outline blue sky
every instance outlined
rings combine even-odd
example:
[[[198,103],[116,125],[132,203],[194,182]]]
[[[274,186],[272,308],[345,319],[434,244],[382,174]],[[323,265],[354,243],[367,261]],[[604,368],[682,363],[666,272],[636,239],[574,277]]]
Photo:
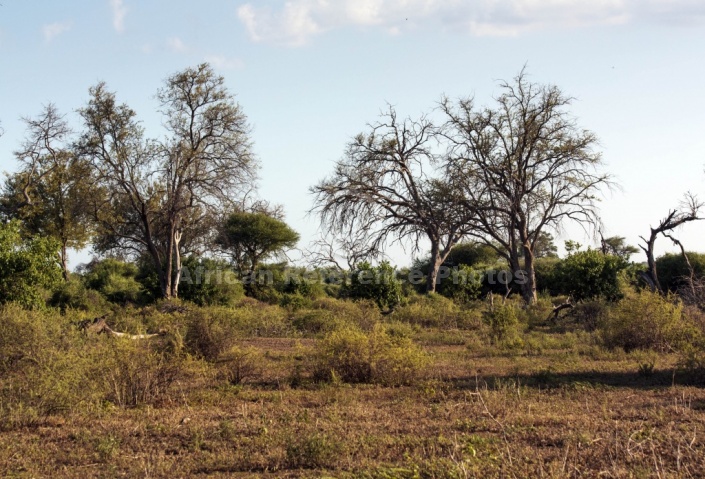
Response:
[[[80,0],[71,2],[2,0],[0,8],[0,125],[5,133],[0,139],[0,171],[13,171],[16,167],[12,153],[24,135],[20,116],[35,115],[51,101],[77,125],[75,110],[86,102],[88,87],[102,80],[139,114],[149,135],[161,134],[154,94],[168,74],[208,60],[225,79],[252,123],[255,150],[261,162],[260,196],[285,206],[288,222],[303,235],[302,247],[315,237],[316,220],[305,216],[312,203],[307,189],[331,171],[333,162],[340,157],[348,140],[374,120],[387,101],[402,114],[416,116],[433,107],[443,93],[451,97],[474,95],[479,104],[490,103],[499,79],[510,79],[526,64],[532,81],[556,84],[576,99],[572,109],[581,126],[597,133],[607,170],[614,174],[623,188],[604,197],[602,211],[607,234],[625,236],[633,245],[689,190],[705,198],[705,7],[703,0],[444,0],[344,0],[234,1]],[[688,225],[678,233],[688,249],[705,251],[705,224]],[[562,239],[577,238],[587,245],[591,240],[567,224]],[[396,249],[391,256],[399,264],[408,264],[408,256]],[[675,249],[665,240],[659,240],[658,252]]]

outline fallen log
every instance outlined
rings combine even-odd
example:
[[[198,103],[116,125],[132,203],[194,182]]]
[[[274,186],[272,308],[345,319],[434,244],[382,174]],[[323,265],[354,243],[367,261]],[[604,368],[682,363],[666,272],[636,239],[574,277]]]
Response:
[[[133,334],[115,331],[109,327],[106,321],[106,315],[101,317],[98,317],[92,320],[84,320],[79,324],[79,328],[85,332],[91,334],[105,334],[112,337],[120,337],[134,340],[141,339],[148,339],[159,336],[164,336],[164,332],[149,334]]]

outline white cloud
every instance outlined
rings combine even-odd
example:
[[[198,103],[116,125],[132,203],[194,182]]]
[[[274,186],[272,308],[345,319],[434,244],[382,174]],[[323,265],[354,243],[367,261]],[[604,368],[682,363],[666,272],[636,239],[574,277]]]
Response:
[[[187,47],[181,39],[177,37],[169,37],[166,42],[167,46],[172,52],[177,53],[184,53],[188,51]]]
[[[209,63],[214,67],[218,69],[225,70],[231,70],[243,68],[244,64],[241,59],[226,57],[222,55],[205,55],[205,61]]]
[[[71,24],[66,22],[64,23],[58,22],[49,24],[43,25],[42,30],[43,35],[46,42],[50,42],[56,37],[61,34],[70,30],[71,28]]]
[[[287,0],[280,8],[258,7],[253,3],[242,4],[236,12],[252,41],[299,47],[324,32],[349,26],[380,28],[392,35],[430,25],[463,30],[478,36],[500,36],[517,35],[534,30],[571,28],[598,25],[613,25],[639,21],[681,23],[705,20],[705,2],[699,0],[570,0],[414,0]]]
[[[110,6],[112,11],[113,21],[113,27],[118,33],[122,33],[124,30],[124,23],[128,10],[124,4],[123,0],[110,0]]]

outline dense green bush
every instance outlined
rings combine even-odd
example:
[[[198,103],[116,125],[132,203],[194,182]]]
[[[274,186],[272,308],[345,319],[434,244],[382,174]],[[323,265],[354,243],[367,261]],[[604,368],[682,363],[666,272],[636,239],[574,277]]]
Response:
[[[199,258],[195,256],[188,256],[182,263],[183,269],[179,287],[179,298],[192,302],[200,306],[220,305],[225,306],[234,304],[244,296],[244,289],[242,283],[238,280],[235,272],[225,262],[207,258]]]
[[[482,282],[483,276],[482,271],[476,271],[473,267],[465,265],[460,265],[452,268],[450,276],[443,279],[437,287],[437,292],[442,295],[455,301],[463,303],[475,300],[480,296],[482,289]]]
[[[682,254],[667,253],[656,259],[656,266],[659,281],[663,289],[672,292],[678,292],[686,283],[686,278],[690,278],[690,271]],[[688,259],[692,267],[697,278],[701,278],[705,273],[705,254],[691,252],[687,252]]]
[[[94,290],[86,288],[85,284],[80,280],[71,278],[69,281],[62,282],[53,292],[48,304],[53,307],[59,308],[63,312],[70,310],[91,311],[99,314],[110,309],[110,305],[104,296]]]
[[[373,266],[369,263],[363,261],[350,275],[350,281],[346,284],[342,293],[344,296],[353,299],[366,299],[375,301],[380,308],[394,308],[401,300],[401,294],[402,292],[401,283],[397,278],[395,269],[387,262],[383,262],[378,266]]]
[[[615,301],[621,299],[623,295],[622,286],[624,281],[623,274],[629,264],[623,257],[612,255],[605,255],[595,250],[587,250],[573,253],[556,265],[554,286],[558,291],[553,290],[553,294],[564,294],[569,295],[576,301],[591,300],[601,298],[611,301]]]
[[[37,237],[27,240],[22,238],[20,226],[16,220],[5,224],[0,224],[0,304],[11,302],[16,302],[26,307],[35,308],[42,308],[45,304],[44,291],[56,287],[61,281],[61,271],[57,254],[59,247],[57,242],[49,238]]]
[[[378,324],[369,333],[353,328],[338,329],[327,334],[317,345],[312,357],[314,378],[327,381],[339,380],[352,383],[376,383],[388,385],[408,384],[417,378],[428,361],[427,355],[407,337],[389,333],[385,326]]]
[[[690,323],[683,321],[682,306],[672,298],[665,298],[658,294],[646,290],[630,295],[613,307],[600,326],[601,337],[607,347],[620,347],[628,351],[636,349],[651,349],[659,351],[671,351],[693,340],[697,334],[697,330]]]
[[[112,258],[107,258],[102,260],[94,260],[81,268],[84,282],[87,287],[103,294],[109,301],[120,304],[131,303],[139,303],[145,300],[145,291],[141,283],[137,279],[139,269],[137,265]]]

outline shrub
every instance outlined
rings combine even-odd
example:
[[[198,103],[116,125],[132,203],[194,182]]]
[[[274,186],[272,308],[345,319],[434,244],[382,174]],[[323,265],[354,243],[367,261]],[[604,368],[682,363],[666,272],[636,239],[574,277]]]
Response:
[[[675,293],[686,284],[685,279],[690,277],[690,271],[682,254],[667,253],[656,259],[656,265],[659,282],[664,289]],[[697,278],[702,278],[705,273],[705,254],[690,252],[686,253]]]
[[[318,344],[313,357],[314,379],[330,381],[338,379],[350,383],[376,383],[388,385],[396,385],[407,384],[416,379],[428,360],[427,356],[407,337],[390,334],[384,326],[378,324],[369,334],[356,329],[348,328],[334,331],[325,336]]]
[[[601,335],[606,346],[611,347],[621,347],[628,351],[636,349],[653,349],[659,351],[668,351],[688,341],[695,333],[695,329],[683,321],[682,306],[671,298],[665,298],[658,294],[650,291],[643,291],[631,295],[623,300],[612,309],[601,326]]]
[[[49,305],[59,308],[63,314],[68,310],[91,311],[100,313],[110,309],[109,303],[101,294],[96,291],[86,288],[84,284],[78,280],[73,279],[64,282],[55,289],[49,301]]]
[[[153,351],[147,342],[115,338],[110,346],[102,367],[103,371],[103,378],[107,392],[107,399],[121,407],[133,407],[145,404],[155,404],[166,396],[170,387],[178,378],[182,371],[182,359],[177,356]]]
[[[330,311],[320,310],[304,310],[296,312],[292,319],[292,324],[298,332],[316,334],[332,331],[343,323],[334,316]]]
[[[346,325],[362,329],[368,331],[372,329],[383,317],[377,305],[372,300],[359,300],[355,301],[345,300],[339,300],[331,298],[320,298],[313,301],[310,308],[314,311],[328,312],[336,325]]]
[[[365,299],[372,300],[381,308],[393,308],[401,301],[401,283],[396,276],[394,268],[387,262],[382,262],[379,266],[375,267],[366,262],[362,262],[350,275],[350,282],[345,285],[343,292],[344,296],[354,299]]]
[[[0,224],[0,304],[11,302],[16,302],[27,308],[40,308],[46,305],[42,290],[54,288],[61,282],[61,269],[58,262],[58,243],[52,239],[39,237],[28,240],[22,239],[19,222],[13,221],[6,224]]]
[[[699,384],[705,384],[705,347],[701,344],[689,344],[684,346],[680,352],[677,365],[680,371],[685,375],[687,380]]]
[[[559,290],[554,293],[570,295],[575,301],[592,300],[600,298],[615,302],[623,297],[622,286],[622,273],[628,268],[628,263],[623,257],[612,255],[607,255],[595,250],[588,250],[571,254],[556,266],[555,276],[556,286]]]
[[[337,457],[340,453],[342,448],[338,442],[332,440],[326,435],[315,433],[316,434],[300,435],[296,436],[288,445],[286,449],[287,464],[289,468],[296,469],[302,468],[307,469],[330,467],[335,466]]]
[[[515,339],[517,336],[518,317],[516,308],[512,303],[504,302],[500,304],[493,306],[490,310],[485,312],[484,316],[484,320],[490,329],[490,337],[493,343]]]
[[[260,371],[261,355],[260,351],[255,348],[244,348],[236,346],[228,351],[220,361],[219,372],[222,378],[232,385],[238,385],[249,379],[251,379],[259,375]]]
[[[460,302],[468,302],[478,298],[482,289],[482,273],[469,266],[461,264],[453,269],[450,276],[441,281],[437,289],[438,293],[455,301]]]
[[[125,262],[112,258],[108,258],[101,260],[94,260],[90,263],[82,267],[84,274],[84,281],[87,287],[103,294],[109,301],[122,304],[127,303],[138,303],[144,300],[144,288],[136,279],[138,272],[138,267],[134,264]]]
[[[184,340],[186,346],[191,353],[212,362],[217,361],[223,353],[232,348],[241,335],[238,330],[237,317],[228,310],[219,308],[210,308],[206,311],[201,309],[190,312],[187,321],[186,334]]]
[[[588,331],[594,331],[601,324],[602,324],[609,313],[609,307],[605,302],[598,300],[594,300],[576,304],[567,316],[575,321],[576,324]]]
[[[54,311],[29,311],[13,304],[0,307],[0,379],[2,383],[0,390],[0,421],[3,427],[16,427],[34,424],[46,415],[85,408],[98,399],[101,391],[92,384],[94,376],[92,372],[97,361],[92,349],[82,347],[85,340],[74,326]]]
[[[472,329],[478,327],[480,322],[479,313],[473,309],[463,308],[451,300],[440,295],[432,293],[411,298],[407,304],[397,309],[391,317],[395,320],[423,327],[435,327],[445,329]]]
[[[297,310],[310,307],[312,303],[311,299],[310,299],[299,294],[284,293],[281,297],[279,305],[291,311],[297,311]]]
[[[190,256],[183,261],[183,270],[179,286],[179,296],[186,301],[190,301],[200,306],[221,305],[225,306],[232,305],[244,296],[244,288],[241,282],[236,279],[236,275],[226,262],[205,258]]]

